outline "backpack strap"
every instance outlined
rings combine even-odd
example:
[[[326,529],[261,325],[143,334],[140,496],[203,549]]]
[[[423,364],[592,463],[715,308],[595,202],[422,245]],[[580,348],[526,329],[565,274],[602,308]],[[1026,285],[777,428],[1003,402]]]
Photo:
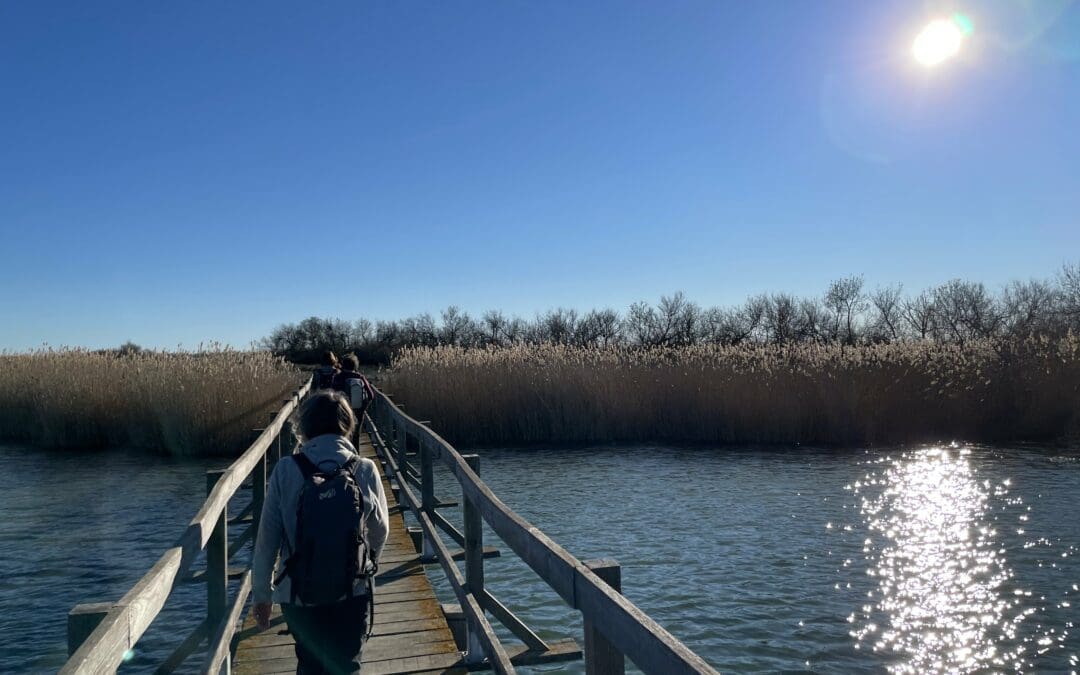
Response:
[[[355,474],[361,459],[359,455],[354,454],[353,456],[340,466],[339,471],[347,471],[347,473],[351,475]]]
[[[302,474],[305,481],[309,480],[313,475],[319,472],[318,467],[302,452],[298,452],[292,456]]]

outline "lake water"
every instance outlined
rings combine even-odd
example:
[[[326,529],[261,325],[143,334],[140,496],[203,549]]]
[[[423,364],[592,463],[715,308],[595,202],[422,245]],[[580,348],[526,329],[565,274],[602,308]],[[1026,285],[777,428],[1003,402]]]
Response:
[[[956,448],[845,452],[804,449],[678,449],[654,447],[608,447],[571,450],[481,450],[481,475],[508,504],[581,559],[612,557],[622,565],[624,594],[709,662],[724,672],[905,673],[952,672],[1068,672],[1080,669],[1080,639],[1074,629],[1080,592],[1080,463],[1074,455],[1036,448]],[[66,658],[65,614],[75,603],[117,599],[171,545],[205,497],[204,471],[221,466],[220,460],[173,461],[114,453],[73,455],[0,447],[4,468],[0,529],[0,672],[50,672]],[[492,591],[546,638],[580,637],[580,619],[524,565],[509,555],[486,561],[486,578]],[[182,585],[123,671],[148,672],[164,657],[183,624],[204,610],[204,590]],[[580,662],[532,668],[531,672],[584,672]],[[440,475],[439,496],[453,497],[453,479]]]

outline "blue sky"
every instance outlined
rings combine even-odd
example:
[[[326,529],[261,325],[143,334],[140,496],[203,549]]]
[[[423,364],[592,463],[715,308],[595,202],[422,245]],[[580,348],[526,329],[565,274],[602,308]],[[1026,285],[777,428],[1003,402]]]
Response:
[[[869,285],[900,281],[913,290],[960,276],[997,286],[1012,278],[1049,277],[1063,262],[1080,260],[1080,3],[1074,1],[921,3],[905,1],[609,2],[440,2],[215,3],[41,2],[0,4],[0,348],[23,349],[43,344],[109,346],[128,340],[161,348],[217,340],[243,347],[278,325],[310,316],[394,318],[456,304],[475,314],[492,307],[526,316],[554,307],[616,307],[679,290],[704,305],[733,303],[766,290],[818,295],[832,277],[863,273]],[[921,25],[959,10],[976,26],[957,58],[931,71],[916,65],[909,48]]]

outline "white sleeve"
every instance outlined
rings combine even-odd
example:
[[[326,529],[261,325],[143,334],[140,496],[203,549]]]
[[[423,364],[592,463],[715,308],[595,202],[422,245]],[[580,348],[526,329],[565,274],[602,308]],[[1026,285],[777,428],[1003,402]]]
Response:
[[[387,539],[389,531],[389,518],[388,507],[380,474],[377,465],[369,460],[364,463],[365,468],[363,472],[361,488],[363,492],[363,496],[371,505],[371,509],[367,516],[366,526],[367,532],[367,542],[372,554],[372,559],[377,562]]]
[[[282,540],[283,528],[279,505],[281,489],[280,485],[281,475],[284,468],[282,462],[278,462],[272,473],[266,493],[259,523],[259,527],[252,559],[252,595],[255,603],[267,603],[271,601],[271,592],[272,574]]]

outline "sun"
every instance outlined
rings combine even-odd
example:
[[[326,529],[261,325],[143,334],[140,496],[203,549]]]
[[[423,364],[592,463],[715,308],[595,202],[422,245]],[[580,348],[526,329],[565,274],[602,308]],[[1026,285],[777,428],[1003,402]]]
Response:
[[[912,53],[916,61],[926,67],[934,67],[955,56],[959,51],[965,35],[964,24],[954,18],[952,19],[937,19],[929,23],[916,37],[912,46]]]

